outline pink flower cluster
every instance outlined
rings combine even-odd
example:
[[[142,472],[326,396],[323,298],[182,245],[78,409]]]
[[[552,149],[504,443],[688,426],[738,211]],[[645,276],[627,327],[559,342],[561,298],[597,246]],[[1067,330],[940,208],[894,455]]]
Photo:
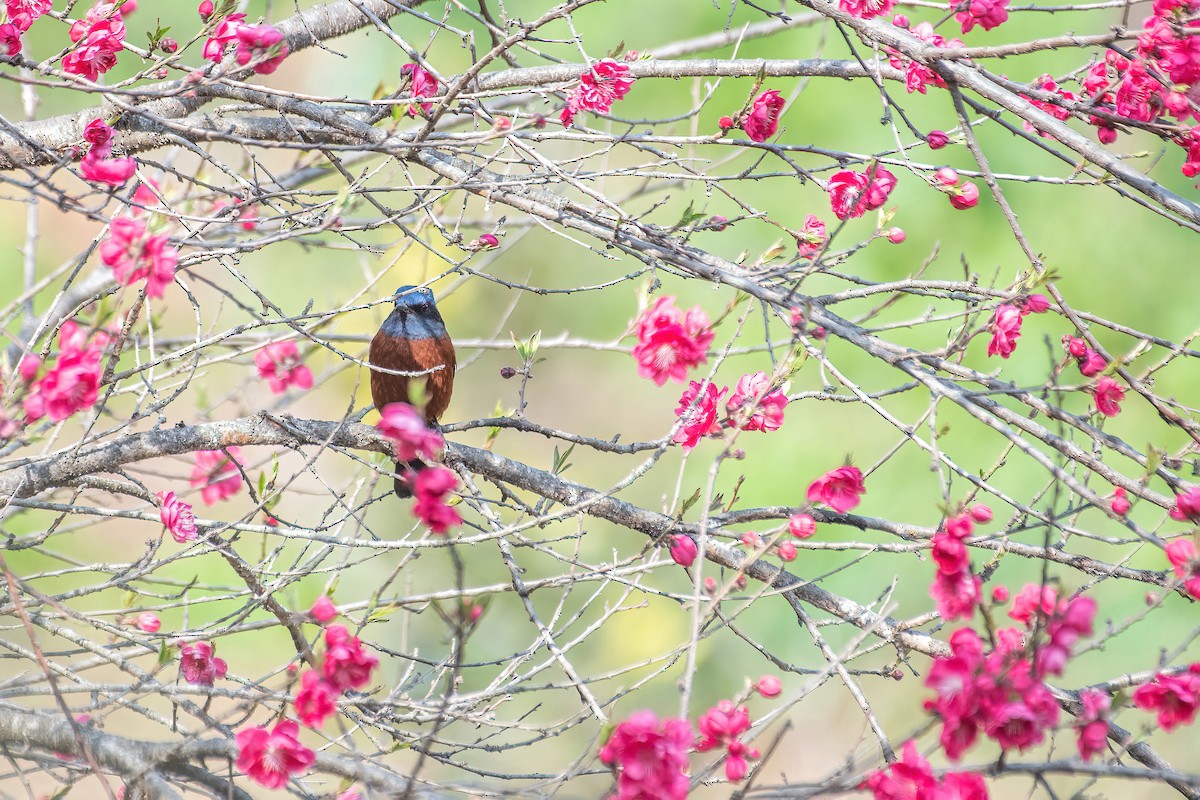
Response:
[[[201,487],[202,501],[208,506],[237,494],[244,487],[240,469],[240,450],[235,446],[231,446],[222,451],[202,450],[195,453],[190,485],[194,487]]]
[[[1055,80],[1048,74],[1044,74],[1032,83],[1032,87],[1046,93],[1056,95],[1066,102],[1076,102],[1080,99],[1075,93],[1060,88]],[[1040,100],[1028,96],[1020,95],[1033,105],[1058,120],[1063,121],[1070,117],[1070,112],[1059,103]],[[1048,137],[1047,133],[1037,130],[1029,121],[1023,121],[1023,128],[1030,133],[1037,133],[1044,137]]]
[[[977,773],[965,772],[949,772],[940,781],[933,773],[930,763],[919,754],[914,741],[910,739],[903,744],[900,758],[893,762],[885,769],[871,773],[858,788],[872,791],[874,800],[987,800],[988,793],[983,777]]]
[[[869,19],[889,13],[894,5],[894,0],[839,0],[839,8],[845,12],[861,19]]]
[[[268,24],[250,25],[244,24],[246,13],[230,13],[218,21],[202,49],[203,58],[220,64],[228,45],[236,44],[235,61],[242,66],[251,65],[255,74],[269,74],[274,72],[289,53],[289,48],[278,29]],[[207,21],[214,9],[208,8],[209,14],[201,14]],[[203,3],[200,10],[206,10]]]
[[[1074,358],[1082,375],[1092,377],[1102,372],[1107,366],[1107,362],[1102,355],[1087,345],[1086,341],[1081,338],[1065,335],[1062,340],[1064,347],[1070,356]],[[1112,417],[1120,413],[1120,402],[1125,398],[1125,389],[1118,381],[1109,376],[1101,376],[1091,390],[1097,410],[1105,416]]]
[[[414,63],[403,65],[401,69],[402,75],[408,76],[410,83],[409,93],[412,100],[420,101],[427,97],[436,96],[439,92],[439,86],[437,81],[431,73]],[[426,102],[416,102],[408,106],[407,113],[411,116],[416,116],[418,107],[424,116],[428,117],[432,109],[432,103]]]
[[[634,713],[617,725],[598,754],[602,762],[615,768],[618,773],[615,800],[644,800],[651,797],[660,800],[684,800],[688,794],[689,782],[686,772],[688,765],[688,752],[693,742],[691,726],[685,719],[667,718],[660,721],[652,711],[644,710]]]
[[[191,505],[177,498],[173,491],[160,492],[155,495],[160,503],[160,519],[165,528],[169,531],[176,542],[182,544],[197,539],[198,531]]]
[[[1138,687],[1133,694],[1134,704],[1139,708],[1149,711],[1156,711],[1158,724],[1164,730],[1169,732],[1181,725],[1188,725],[1193,722],[1200,707],[1200,663],[1193,663],[1183,672],[1177,674],[1159,673],[1149,682]]]
[[[298,742],[299,727],[296,722],[289,720],[279,720],[269,732],[263,725],[238,731],[235,738],[238,751],[236,766],[253,781],[269,789],[280,789],[287,785],[290,776],[304,772],[315,762],[315,753]]]
[[[112,221],[107,239],[100,244],[101,262],[112,268],[115,280],[122,285],[130,285],[141,280],[146,280],[146,295],[152,297],[162,297],[166,286],[173,281],[178,258],[178,251],[170,245],[166,234],[150,235],[146,221],[139,217],[118,217]]]
[[[1200,599],[1200,559],[1197,555],[1197,549],[1193,540],[1186,538],[1172,540],[1166,547],[1166,555],[1177,577],[1184,582],[1184,588],[1193,598]],[[1170,513],[1175,517],[1175,510]]]
[[[1094,106],[1140,123],[1156,123],[1171,115],[1182,123],[1193,117],[1200,119],[1196,112],[1197,85],[1200,81],[1200,39],[1194,20],[1200,6],[1195,0],[1159,0],[1153,4],[1153,14],[1145,19],[1131,59],[1113,50],[1106,51],[1104,59],[1092,65],[1082,83],[1085,93]],[[1187,178],[1200,174],[1200,126],[1195,126],[1175,138],[1175,142],[1187,152],[1181,171]],[[1110,120],[1092,114],[1088,122],[1097,127],[1099,140],[1106,145],[1115,142],[1118,133]]]
[[[804,227],[796,234],[798,255],[801,258],[813,258],[824,248],[828,240],[827,228],[824,222],[814,215],[808,214],[805,220]]]
[[[290,340],[271,343],[256,353],[254,359],[259,376],[266,380],[271,391],[276,394],[284,394],[290,385],[306,390],[313,386],[313,377],[310,369],[301,362],[296,342]]]
[[[907,93],[917,92],[925,95],[927,86],[933,86],[937,88],[945,88],[946,84],[943,78],[931,68],[921,63],[909,59],[900,53],[889,49],[889,63],[894,68],[905,72]],[[910,31],[917,38],[937,48],[960,47],[965,43],[956,38],[948,40],[935,32],[933,26],[928,22],[922,22]]]
[[[359,638],[351,636],[348,630],[342,625],[330,625],[325,632],[326,648],[320,671],[308,670],[301,677],[301,685],[294,698],[296,713],[302,723],[308,727],[319,728],[336,709],[336,698],[350,689],[360,689],[369,685],[371,673],[378,665],[378,658],[365,650]]]
[[[986,653],[982,639],[970,628],[957,629],[951,636],[951,656],[935,659],[925,683],[937,693],[925,703],[926,708],[942,720],[940,741],[948,757],[957,761],[974,743],[981,732],[1004,749],[1025,750],[1043,741],[1046,731],[1057,723],[1060,708],[1042,679],[1049,674],[1060,675],[1072,648],[1080,637],[1091,634],[1096,605],[1089,597],[1080,597],[1054,604],[1051,613],[1039,613],[1031,618],[1029,629],[1005,628],[994,632],[994,648]],[[1031,661],[1026,638],[1036,636],[1047,641],[1035,643]],[[1040,587],[1035,587],[1039,600],[1041,596]]]
[[[14,56],[21,52],[22,48],[21,34],[28,30],[36,19],[49,11],[52,4],[51,0],[5,0],[5,5],[7,16],[7,21],[0,25],[0,43],[3,47],[5,56]]]
[[[749,109],[735,120],[728,117],[721,117],[720,126],[724,129],[738,127],[743,129],[752,141],[763,142],[775,135],[785,102],[778,90],[767,90],[759,95],[753,100]]]
[[[124,184],[136,172],[137,162],[131,158],[111,158],[113,129],[98,118],[88,123],[84,131],[84,138],[90,145],[89,151],[80,162],[81,173],[86,180],[116,186]]]
[[[958,5],[959,9],[955,15],[956,20],[960,23],[963,34],[967,33],[977,25],[981,26],[985,30],[990,30],[1004,23],[1009,18],[1007,9],[1009,0],[966,0]]]
[[[833,213],[841,220],[863,216],[867,211],[879,208],[884,204],[897,182],[895,176],[889,171],[880,165],[872,165],[862,173],[846,170],[839,171],[830,177],[826,185],[826,190],[829,195]]]
[[[697,751],[704,752],[713,749],[724,749],[726,753],[724,767],[727,779],[732,782],[742,781],[748,771],[748,761],[759,758],[759,751],[741,742],[738,737],[750,729],[751,725],[749,714],[745,706],[735,706],[729,700],[722,700],[699,717],[697,724],[701,737],[696,746]]]
[[[930,595],[935,601],[938,613],[944,620],[970,619],[981,598],[981,579],[972,572],[965,541],[974,532],[975,520],[971,512],[963,512],[947,519],[932,539],[932,557],[937,566],[935,579],[930,589]]]
[[[806,498],[809,503],[822,503],[840,513],[847,513],[859,504],[861,495],[866,493],[862,472],[856,466],[848,465],[831,470],[813,482],[807,489]]]
[[[682,423],[673,440],[688,450],[692,449],[703,437],[720,433],[724,426],[750,431],[773,432],[782,425],[788,399],[779,388],[772,386],[770,378],[764,371],[742,376],[725,405],[725,420],[718,421],[718,406],[722,397],[729,391],[728,387],[716,388],[714,384],[691,381],[687,390],[683,393],[675,410]]]
[[[594,64],[580,76],[580,82],[568,99],[567,104],[559,116],[564,127],[571,127],[575,115],[583,111],[589,111],[602,114],[610,111],[613,103],[623,98],[631,89],[634,78],[625,76],[629,71],[629,66],[607,58]]]
[[[72,23],[69,34],[75,45],[63,58],[62,65],[65,72],[75,74],[93,82],[116,65],[118,54],[122,51],[127,32],[114,3],[100,2],[90,9],[83,20]]]
[[[1107,718],[1111,705],[1111,698],[1108,694],[1096,689],[1084,689],[1079,693],[1083,712],[1078,716],[1077,737],[1077,745],[1081,758],[1089,762],[1094,756],[1104,752],[1109,728]]]
[[[990,325],[992,335],[986,351],[989,356],[999,355],[1003,358],[1007,358],[1016,350],[1016,343],[1021,334],[1021,326],[1023,318],[1030,313],[1043,313],[1049,309],[1049,301],[1045,296],[1037,294],[1015,298],[1011,303],[1006,303],[997,307]]]
[[[962,180],[956,170],[945,167],[936,171],[933,182],[934,187],[947,195],[952,206],[960,211],[977,206],[979,198],[979,191],[977,185],[971,182]]]
[[[662,296],[652,305],[641,312],[633,324],[637,342],[632,353],[638,364],[638,375],[653,380],[660,387],[669,379],[683,383],[689,369],[706,362],[708,347],[715,337],[707,314],[697,305],[686,313],[674,306],[674,296]]]
[[[208,642],[202,641],[186,644],[181,648],[180,661],[180,671],[185,680],[193,684],[207,686],[213,686],[216,679],[223,678],[227,672],[227,663],[222,659],[215,656],[213,646]]]
[[[376,423],[376,429],[393,442],[395,449],[395,456],[398,461],[407,462],[418,459],[435,460],[444,445],[443,436],[428,427],[424,418],[414,407],[406,403],[390,403],[380,410],[380,421]]]
[[[1171,518],[1182,522],[1189,521],[1193,523],[1200,523],[1200,487],[1192,486],[1176,494],[1175,502],[1169,513]]]
[[[458,478],[452,470],[441,466],[435,466],[418,471],[413,482],[413,490],[415,497],[413,512],[434,534],[445,534],[450,528],[460,526],[463,521],[456,509],[447,503],[447,497],[458,488]]]
[[[35,361],[22,362],[23,375],[32,383],[23,403],[27,424],[48,416],[52,422],[60,422],[78,411],[89,408],[96,403],[102,372],[101,362],[104,350],[109,341],[109,335],[101,330],[89,336],[85,330],[72,320],[67,320],[60,328],[58,339],[59,350],[54,365],[39,378],[34,379],[38,366]]]

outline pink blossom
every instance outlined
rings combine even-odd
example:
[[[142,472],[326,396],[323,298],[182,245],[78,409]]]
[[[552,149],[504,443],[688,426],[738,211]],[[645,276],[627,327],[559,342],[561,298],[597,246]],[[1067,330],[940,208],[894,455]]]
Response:
[[[182,544],[197,539],[198,533],[193,512],[191,505],[177,498],[173,491],[161,491],[155,494],[160,503],[160,518],[163,524],[171,534],[175,541]]]
[[[53,0],[5,0],[5,6],[8,18],[21,32],[27,31],[34,21],[51,10]]]
[[[1083,356],[1078,359],[1078,367],[1082,375],[1086,377],[1093,377],[1103,372],[1107,366],[1107,362],[1103,356],[1095,350],[1086,347]]]
[[[918,752],[914,741],[910,739],[903,744],[900,758],[894,761],[885,769],[871,773],[859,787],[870,790],[876,800],[901,800],[901,798],[934,798],[937,782],[929,763]]]
[[[898,227],[893,227],[886,230],[884,234],[890,243],[897,244],[903,243],[907,237],[906,231]]]
[[[706,313],[698,305],[685,313],[674,306],[674,296],[662,296],[652,305],[641,312],[633,325],[638,342],[631,351],[638,364],[638,375],[654,380],[656,385],[662,386],[669,379],[684,383],[689,369],[707,361],[707,348],[715,337]]]
[[[202,450],[195,453],[195,460],[189,484],[194,487],[201,487],[201,499],[207,506],[235,495],[242,489],[243,483],[242,476],[238,466],[240,462],[240,451],[236,446],[230,446],[224,451]]]
[[[419,459],[434,460],[444,445],[442,435],[428,428],[424,416],[408,403],[390,403],[380,410],[380,420],[376,425],[377,430],[392,441],[395,447],[395,456],[398,461],[407,462]]]
[[[416,101],[421,101],[425,98],[439,95],[439,86],[437,80],[431,73],[414,63],[408,63],[401,68],[402,75],[406,75],[410,79],[409,96]],[[426,102],[416,102],[409,105],[407,111],[408,115],[416,117],[418,107],[424,116],[429,116],[432,109],[432,103]]]
[[[269,24],[249,25],[240,24],[236,27],[235,34],[237,42],[236,60],[239,65],[244,66],[254,61],[253,71],[257,74],[272,74],[289,53],[289,48],[283,40],[283,35],[278,29]]]
[[[140,280],[146,280],[146,294],[151,297],[162,297],[166,286],[173,281],[179,252],[169,244],[165,234],[149,236],[146,221],[140,218],[120,217],[112,221],[107,239],[100,244],[100,253],[102,262],[113,269],[114,278],[122,285],[129,285]]]
[[[673,561],[683,567],[690,567],[694,562],[698,553],[697,543],[687,534],[676,534],[671,537],[669,548],[669,552]]]
[[[54,422],[60,422],[78,411],[89,408],[96,403],[102,370],[101,361],[109,336],[103,332],[90,334],[72,320],[66,320],[60,328],[58,338],[59,352],[54,366],[34,382],[22,403],[29,423],[47,416]]]
[[[806,539],[814,535],[816,530],[816,521],[811,515],[804,513],[798,513],[793,515],[789,518],[788,527],[790,533],[794,536],[801,539]]]
[[[1165,548],[1166,554],[1178,578],[1184,581],[1186,591],[1194,598],[1200,599],[1200,561],[1197,557],[1196,545],[1191,539],[1185,538],[1172,540]]]
[[[866,212],[881,207],[896,184],[896,177],[882,166],[873,165],[862,173],[845,170],[839,171],[829,178],[826,187],[834,214],[841,220],[863,216]]]
[[[137,163],[135,159],[126,157],[122,158],[105,158],[99,157],[93,152],[89,152],[80,162],[80,171],[85,180],[97,183],[102,183],[113,186],[120,186],[126,182],[136,173]]]
[[[237,40],[237,30],[242,24],[246,16],[243,12],[226,15],[215,27],[213,32],[207,40],[202,51],[202,57],[215,63],[221,63],[225,50],[229,44]]]
[[[1130,509],[1131,504],[1127,497],[1126,489],[1117,486],[1114,491],[1114,496],[1110,503],[1110,507],[1113,512],[1119,516],[1125,516]]]
[[[768,90],[756,97],[742,125],[748,137],[755,142],[762,142],[773,136],[777,130],[779,118],[785,105],[785,101],[777,90]]]
[[[1120,402],[1125,398],[1125,391],[1119,382],[1108,376],[1101,376],[1093,389],[1095,406],[1100,413],[1107,417],[1114,417],[1120,413]]]
[[[1079,692],[1083,710],[1078,719],[1079,724],[1077,744],[1080,756],[1084,761],[1089,761],[1096,755],[1104,752],[1109,728],[1106,717],[1111,705],[1111,698],[1107,693],[1094,689],[1085,689]]]
[[[199,16],[205,20],[213,14],[215,10],[213,0],[202,0],[197,9]]]
[[[888,49],[889,62],[893,68],[905,72],[905,85],[908,93],[925,93],[930,85],[941,88],[946,86],[944,79],[933,69],[917,61],[911,60],[899,52]],[[957,38],[948,40],[936,33],[931,23],[924,21],[914,27],[910,32],[919,39],[937,48],[954,47],[962,46],[963,42]]]
[[[827,229],[825,223],[812,213],[806,216],[804,227],[796,236],[798,253],[799,258],[812,258],[825,248],[828,238]]]
[[[316,622],[323,625],[337,617],[339,612],[329,596],[323,594],[313,603],[308,613]]]
[[[629,70],[629,66],[606,58],[594,64],[581,75],[580,82],[568,99],[567,105],[560,114],[560,120],[565,127],[571,127],[575,115],[583,111],[590,111],[594,113],[608,113],[613,103],[626,95],[632,86],[634,79],[626,76]]]
[[[151,633],[157,632],[161,627],[161,621],[153,612],[142,612],[135,617],[134,622],[135,627],[144,632]]]
[[[987,352],[989,356],[999,355],[1003,358],[1007,358],[1016,350],[1016,341],[1020,337],[1022,316],[1018,307],[1008,304],[1002,304],[996,310],[990,325],[992,337],[988,345]]]
[[[759,752],[740,741],[739,736],[749,730],[751,724],[747,708],[743,706],[735,706],[729,700],[723,700],[699,716],[697,727],[701,736],[695,747],[700,752],[722,747],[726,750],[725,769],[727,779],[733,782],[740,781],[747,773],[747,759],[753,760],[759,758]]]
[[[1018,299],[1017,305],[1019,306],[1023,315],[1030,313],[1045,313],[1050,307],[1050,302],[1048,298],[1041,294],[1031,294]]]
[[[1143,710],[1156,711],[1158,724],[1164,730],[1169,732],[1181,725],[1191,724],[1200,708],[1200,664],[1192,664],[1187,671],[1177,675],[1158,673],[1150,683],[1143,684],[1136,689],[1133,695],[1134,704]]]
[[[306,390],[313,386],[313,377],[309,368],[301,363],[296,343],[291,340],[271,343],[256,353],[254,359],[260,378],[265,378],[271,391],[276,394],[283,394],[290,385]]]
[[[1009,0],[967,0],[966,7],[955,14],[956,20],[961,24],[962,32],[967,33],[977,25],[982,26],[986,30],[990,30],[1005,22],[1008,18],[1007,6]]]
[[[839,0],[839,8],[846,13],[861,19],[869,19],[889,13],[893,9],[894,0]]]
[[[77,45],[63,60],[64,71],[82,75],[90,80],[95,81],[99,75],[115,66],[118,53],[122,50],[127,31],[119,15],[114,15],[114,4],[110,2],[99,2],[88,11],[84,19],[73,23],[69,31],[70,40]]]
[[[340,692],[352,689],[360,689],[370,684],[370,675],[378,664],[378,659],[372,654],[365,651],[359,638],[351,636],[344,625],[331,625],[326,628],[325,635],[326,650],[322,670],[325,680]]]
[[[926,137],[926,142],[931,150],[937,150],[946,146],[949,142],[949,138],[947,134],[940,130],[932,130]]]
[[[653,712],[645,710],[636,712],[618,724],[599,752],[601,762],[616,768],[618,774],[615,800],[685,800],[689,787],[687,754],[692,742],[692,727],[684,719],[666,718],[660,722]]]
[[[970,517],[976,522],[981,524],[989,522],[993,519],[993,513],[989,506],[981,503],[971,506],[968,510]]]
[[[222,659],[214,656],[212,644],[201,641],[183,645],[181,650],[180,659],[180,671],[187,682],[198,685],[212,686],[215,680],[224,677],[227,671],[227,663]]]
[[[3,50],[3,54],[10,57],[18,55],[22,51],[23,44],[20,37],[21,33],[20,29],[15,25],[10,22],[6,22],[0,25],[0,46]]]
[[[974,207],[978,204],[979,196],[979,190],[975,183],[965,182],[953,188],[950,192],[949,197],[951,205],[956,209],[963,210]]]
[[[237,767],[255,782],[269,789],[280,789],[287,785],[290,776],[304,772],[315,762],[315,753],[298,742],[299,725],[292,720],[281,720],[269,731],[264,727],[253,727],[237,732],[235,739],[238,748]]]
[[[776,552],[783,561],[788,562],[793,561],[796,557],[798,553],[798,548],[792,541],[784,541],[776,544]]]
[[[771,675],[767,675],[760,678],[756,683],[754,688],[762,696],[768,698],[772,698],[780,694],[782,689],[782,683],[778,677]]]
[[[302,724],[311,728],[320,728],[329,716],[335,713],[336,709],[335,701],[340,691],[328,683],[316,671],[308,670],[301,675],[301,688],[296,692],[294,703],[296,714]]]
[[[1200,523],[1200,486],[1194,486],[1176,494],[1175,502],[1169,513],[1170,517],[1178,521],[1190,521],[1194,523]]]
[[[1088,351],[1087,343],[1081,338],[1064,335],[1062,341],[1065,349],[1071,356],[1077,359],[1083,358]]]
[[[778,430],[783,423],[784,411],[788,401],[782,390],[772,387],[770,379],[765,372],[760,371],[753,374],[744,375],[739,381],[727,403],[727,412],[735,427],[750,431],[763,431],[768,432]]]
[[[806,495],[807,502],[821,502],[838,512],[845,513],[856,507],[860,501],[860,496],[866,492],[861,471],[855,466],[848,465],[831,470],[815,481],[808,487]]]
[[[42,364],[41,360],[36,354],[27,354],[20,359],[17,368],[17,373],[23,382],[28,383],[33,382],[36,378]]]
[[[451,528],[462,524],[462,518],[454,508],[447,503],[446,497],[458,487],[458,479],[453,471],[444,467],[436,466],[418,471],[413,482],[413,488],[415,499],[412,512],[435,534],[444,534]]]
[[[1029,583],[1023,587],[1014,599],[1008,616],[1014,620],[1031,627],[1035,624],[1035,616],[1040,613],[1045,618],[1054,612],[1057,602],[1057,592],[1052,586]]]
[[[720,432],[721,427],[717,420],[717,408],[720,400],[728,390],[725,386],[719,392],[713,383],[704,384],[692,380],[687,388],[681,396],[675,412],[680,417],[681,423],[673,438],[674,442],[681,443],[685,451],[694,448],[702,437]]]
[[[930,590],[930,596],[934,600],[939,615],[945,620],[968,619],[973,615],[975,607],[980,604],[982,596],[982,583],[980,578],[972,574],[968,568],[952,573],[938,571]]]
[[[355,787],[351,787],[337,796],[336,800],[364,800],[363,796],[359,790]]]

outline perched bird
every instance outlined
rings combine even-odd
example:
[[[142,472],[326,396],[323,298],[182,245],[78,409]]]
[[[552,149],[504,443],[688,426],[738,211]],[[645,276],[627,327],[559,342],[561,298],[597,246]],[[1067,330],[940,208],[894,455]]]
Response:
[[[403,285],[394,294],[395,308],[372,339],[369,350],[371,395],[376,409],[381,411],[387,404],[399,402],[408,403],[423,411],[426,421],[433,426],[448,407],[452,395],[456,364],[456,353],[430,289]],[[411,471],[417,471],[425,467],[421,461],[408,463],[396,462],[395,492],[400,498],[410,497],[413,493],[402,476]],[[424,397],[412,397],[409,390],[424,383]]]

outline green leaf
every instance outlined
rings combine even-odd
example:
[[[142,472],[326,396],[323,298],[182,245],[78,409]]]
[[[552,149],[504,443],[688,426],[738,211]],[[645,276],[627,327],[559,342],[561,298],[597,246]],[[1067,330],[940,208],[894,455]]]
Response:
[[[691,507],[695,505],[699,500],[701,496],[701,491],[698,487],[691,496],[683,501],[679,516],[681,517],[689,511]]]
[[[572,465],[566,462],[576,445],[573,442],[570,447],[564,452],[560,454],[557,446],[554,447],[554,453],[552,474],[560,474],[564,472]]]

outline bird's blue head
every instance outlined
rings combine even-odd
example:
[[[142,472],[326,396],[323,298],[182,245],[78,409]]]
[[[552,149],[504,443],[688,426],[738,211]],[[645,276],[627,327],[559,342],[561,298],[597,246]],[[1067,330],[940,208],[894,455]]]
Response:
[[[427,312],[436,307],[432,291],[426,287],[417,287],[409,285],[398,287],[395,293],[394,300],[397,310],[419,313]]]

